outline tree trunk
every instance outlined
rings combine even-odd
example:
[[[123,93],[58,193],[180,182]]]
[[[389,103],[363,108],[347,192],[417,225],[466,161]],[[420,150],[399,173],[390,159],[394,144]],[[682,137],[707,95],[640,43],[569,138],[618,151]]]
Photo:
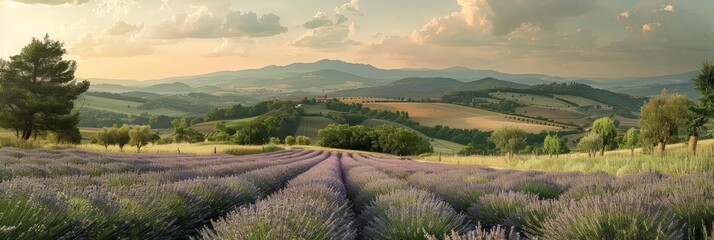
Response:
[[[634,152],[635,148],[633,146],[631,149],[631,160],[635,159],[634,158]]]
[[[605,150],[606,147],[604,145],[600,152],[600,156],[604,156]]]
[[[696,153],[698,141],[698,136],[696,135],[691,135],[689,141],[689,148],[693,155],[696,156]]]
[[[511,160],[513,153],[512,152],[508,152],[507,155],[509,162]]]
[[[660,156],[664,156],[664,153],[666,149],[666,144],[663,142],[658,142],[657,148],[658,150],[658,152]]]

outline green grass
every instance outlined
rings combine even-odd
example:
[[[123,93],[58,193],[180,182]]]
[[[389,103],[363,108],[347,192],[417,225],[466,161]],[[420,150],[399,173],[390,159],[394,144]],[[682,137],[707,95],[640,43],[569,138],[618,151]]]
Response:
[[[257,117],[243,118],[244,119],[224,120],[206,122],[198,124],[191,126],[191,128],[195,129],[202,133],[206,134],[212,132],[215,124],[217,122],[223,121],[226,122],[226,127],[236,130],[240,129],[247,125],[254,120],[260,117],[261,116],[255,116]]]
[[[302,117],[300,124],[295,134],[297,136],[303,135],[309,137],[311,140],[311,145],[315,145],[318,141],[318,131],[326,127],[330,124],[337,124],[334,120],[322,117]]]
[[[714,172],[714,159],[710,145],[714,144],[714,140],[700,141],[696,157],[687,152],[687,146],[683,144],[673,144],[668,146],[664,157],[650,154],[644,154],[637,150],[634,158],[630,159],[630,152],[625,150],[607,152],[604,156],[600,156],[589,158],[586,154],[578,153],[563,155],[556,157],[525,155],[515,156],[510,162],[505,156],[444,156],[440,157],[436,156],[415,157],[420,160],[453,164],[477,165],[501,168],[509,168],[523,170],[532,170],[554,172],[604,172],[618,176],[630,175],[643,172],[657,172],[670,175],[684,175],[697,172]]]
[[[361,124],[368,127],[374,127],[385,124],[388,124],[396,127],[415,131],[419,136],[428,139],[430,139],[430,143],[434,149],[435,152],[449,154],[453,155],[458,152],[462,150],[465,146],[460,144],[445,140],[432,138],[420,132],[401,124],[379,119],[368,119]]]
[[[303,105],[302,107],[305,111],[305,113],[310,114],[326,114],[330,112],[337,112],[334,110],[327,109],[326,105],[324,104],[316,104],[314,105]]]
[[[114,99],[105,98],[93,96],[86,96],[86,101],[83,97],[76,101],[75,107],[79,107],[100,110],[118,113],[130,115],[138,115],[147,112],[155,115],[180,116],[188,113],[167,108],[145,109],[138,109],[141,103]]]

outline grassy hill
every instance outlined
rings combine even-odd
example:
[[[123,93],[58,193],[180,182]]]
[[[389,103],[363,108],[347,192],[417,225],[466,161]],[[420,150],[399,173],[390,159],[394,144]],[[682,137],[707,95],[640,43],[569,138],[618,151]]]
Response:
[[[492,131],[499,127],[508,125],[520,127],[528,132],[536,133],[543,130],[554,131],[562,130],[562,127],[551,126],[533,123],[529,123],[515,119],[514,117],[508,115],[490,111],[452,104],[442,103],[397,102],[392,102],[388,103],[368,103],[363,105],[368,108],[392,111],[404,111],[408,112],[411,119],[425,126],[434,126],[439,125],[465,129],[478,129],[482,131]]]
[[[463,85],[463,82],[449,78],[406,78],[384,85],[373,87],[340,91],[329,94],[332,96],[345,97],[355,96],[366,97],[375,97],[394,98],[399,97],[416,99],[420,99],[438,97],[453,88],[457,86]]]
[[[230,128],[235,130],[240,129],[261,116],[258,116],[254,117],[240,119],[228,120],[221,120],[225,122],[226,122],[226,128]],[[195,129],[200,132],[204,134],[207,134],[213,131],[215,123],[219,122],[221,121],[209,121],[211,122],[206,122],[198,124],[191,126],[191,128]]]
[[[144,113],[150,113],[154,115],[179,116],[187,114],[190,112],[181,111],[164,107],[150,108],[139,108],[145,103],[114,99],[87,95],[85,101],[83,97],[79,99],[75,105],[78,109],[79,107],[118,113],[138,115]]]
[[[301,118],[301,121],[295,134],[297,136],[303,135],[309,137],[311,140],[311,145],[316,145],[319,139],[318,136],[318,131],[326,127],[330,124],[336,124],[335,121],[327,118],[321,117],[305,116]]]

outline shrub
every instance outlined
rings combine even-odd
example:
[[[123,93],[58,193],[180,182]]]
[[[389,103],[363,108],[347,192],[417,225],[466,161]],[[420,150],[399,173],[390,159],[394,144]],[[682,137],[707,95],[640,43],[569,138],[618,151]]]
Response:
[[[481,197],[479,202],[473,205],[469,210],[469,214],[474,221],[484,225],[485,227],[490,228],[500,226],[509,227],[519,227],[519,220],[517,217],[516,213],[527,205],[538,201],[538,197],[534,194],[515,192],[500,192],[502,193],[488,194]]]
[[[439,236],[447,234],[453,231],[462,232],[466,230],[465,217],[455,211],[446,203],[436,198],[433,194],[419,190],[410,189],[408,190],[400,190],[384,195],[378,196],[374,202],[366,208],[360,217],[366,225],[363,231],[364,237],[368,239],[427,239],[425,234]]]
[[[284,142],[285,140],[285,144],[290,145],[294,145],[296,144],[296,140],[295,137],[291,136],[286,136]]]
[[[563,211],[552,218],[547,219],[543,224],[542,239],[682,239],[684,234],[679,230],[681,226],[674,215],[670,212],[636,200],[630,200],[618,197],[610,198],[589,198],[578,202],[564,203]]]
[[[310,145],[311,143],[311,139],[309,137],[300,135],[302,136],[296,136],[296,143],[299,145]]]
[[[271,137],[269,141],[270,144],[277,145],[281,143],[281,140],[279,138],[275,137]]]

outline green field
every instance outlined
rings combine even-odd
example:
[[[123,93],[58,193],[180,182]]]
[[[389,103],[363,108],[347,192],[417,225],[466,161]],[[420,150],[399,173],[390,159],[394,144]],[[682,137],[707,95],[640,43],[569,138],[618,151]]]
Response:
[[[300,124],[295,134],[296,136],[303,135],[309,137],[311,140],[311,145],[316,145],[318,141],[318,131],[326,127],[330,124],[336,124],[336,122],[330,119],[322,117],[302,117]]]
[[[190,127],[194,129],[195,129],[202,133],[206,134],[212,132],[215,124],[217,122],[223,121],[226,122],[226,127],[236,130],[243,128],[245,126],[256,119],[260,117],[261,116],[257,116],[253,117],[240,119],[228,120],[213,121],[197,124]]]
[[[144,113],[150,113],[153,115],[180,116],[188,113],[167,108],[145,109],[138,109],[141,103],[137,102],[128,101],[92,96],[87,96],[85,101],[83,96],[76,102],[75,107],[79,107],[91,109],[100,110],[124,114],[131,115],[138,115]]]
[[[367,119],[361,124],[368,127],[376,127],[380,125],[387,124],[400,128],[411,130],[416,132],[420,137],[425,138],[430,140],[430,144],[434,149],[435,152],[440,153],[450,154],[452,155],[462,150],[465,146],[460,144],[445,140],[432,138],[420,132],[398,123],[393,122],[379,119]]]
[[[316,104],[314,105],[303,105],[302,107],[305,111],[305,113],[310,114],[322,114],[322,115],[326,114],[330,112],[337,112],[334,110],[327,109],[326,105],[324,104]]]

